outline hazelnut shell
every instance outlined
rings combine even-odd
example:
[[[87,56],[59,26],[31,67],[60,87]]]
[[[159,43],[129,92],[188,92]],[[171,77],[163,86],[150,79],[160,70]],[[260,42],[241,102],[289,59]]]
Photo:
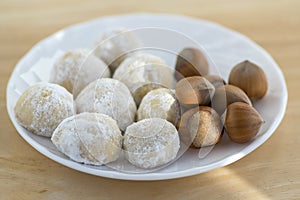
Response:
[[[223,114],[222,118],[223,124],[224,122],[225,129],[229,137],[233,142],[240,143],[245,143],[250,141],[256,136],[260,129],[264,121],[260,115],[255,109],[255,108],[245,103],[241,102],[237,102],[230,104],[227,108],[226,112]]]
[[[181,51],[177,57],[175,69],[175,77],[178,81],[179,80],[185,77],[196,76],[202,76],[208,74],[209,69],[208,64],[208,62],[205,56],[199,49],[193,48],[186,48]]]
[[[247,60],[246,61],[239,63],[231,70],[228,83],[236,86],[240,88],[247,94],[250,99],[261,99],[266,93],[268,88],[268,84],[266,76],[263,70],[257,65]]]
[[[188,77],[180,80],[176,85],[176,96],[181,104],[188,105],[207,105],[210,103],[215,91],[215,89],[213,85],[208,81],[204,78],[199,76],[194,76],[192,77]]]
[[[217,89],[218,87],[226,85],[226,84],[225,80],[221,77],[217,75],[207,74],[209,75],[205,75],[204,78],[205,78]]]
[[[214,145],[219,142],[222,134],[222,125],[219,117],[215,110],[210,107],[204,106],[200,106],[187,111],[183,114],[177,126],[181,139],[186,145],[193,145],[191,146],[197,148]]]
[[[249,104],[251,107],[252,105],[251,101],[248,97],[244,91],[237,87],[232,85],[225,85],[217,88],[214,95],[211,106],[217,111],[220,115],[223,114],[228,105],[229,105],[235,102],[243,102]]]

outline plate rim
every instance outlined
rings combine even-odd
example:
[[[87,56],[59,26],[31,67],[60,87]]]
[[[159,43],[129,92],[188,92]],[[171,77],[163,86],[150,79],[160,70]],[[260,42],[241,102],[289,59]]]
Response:
[[[108,178],[126,180],[142,181],[165,180],[186,177],[206,172],[218,168],[226,166],[239,160],[255,150],[270,138],[283,120],[287,106],[288,94],[286,83],[284,76],[279,66],[267,51],[248,37],[236,31],[223,26],[215,22],[191,17],[183,15],[146,13],[136,13],[132,14],[110,15],[74,24],[61,29],[41,40],[37,43],[25,53],[15,66],[7,84],[6,91],[6,105],[7,111],[12,122],[19,135],[36,150],[46,157],[72,169],[90,174]],[[251,144],[242,149],[242,152],[240,152],[225,158],[219,161],[203,167],[195,167],[181,171],[167,172],[163,174],[154,172],[142,174],[134,174],[115,171],[105,171],[97,169],[89,168],[82,166],[82,164],[69,160],[65,160],[50,152],[43,146],[38,143],[33,139],[25,134],[22,134],[21,127],[20,128],[12,112],[9,107],[9,86],[12,85],[12,79],[15,75],[22,64],[30,54],[42,44],[64,32],[75,28],[79,28],[88,24],[105,19],[113,20],[115,18],[119,18],[121,17],[136,17],[165,18],[165,19],[169,18],[192,21],[195,23],[204,23],[208,25],[218,27],[242,39],[253,47],[260,50],[264,57],[269,60],[275,69],[283,88],[282,107],[281,105],[279,114],[273,124],[261,137],[256,139],[256,143]]]

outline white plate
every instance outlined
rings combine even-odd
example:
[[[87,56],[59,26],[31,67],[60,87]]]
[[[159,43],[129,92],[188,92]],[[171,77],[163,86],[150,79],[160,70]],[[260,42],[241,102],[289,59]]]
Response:
[[[132,180],[156,180],[169,179],[194,175],[227,165],[236,161],[250,153],[265,142],[272,134],[278,126],[283,118],[287,102],[287,91],[285,81],[283,75],[278,66],[269,54],[259,46],[245,36],[214,23],[180,16],[149,14],[135,14],[129,15],[106,17],[69,27],[56,33],[40,42],[31,49],[18,63],[11,77],[7,87],[7,107],[9,115],[14,125],[21,136],[38,151],[57,162],[74,169],[87,173],[110,178]],[[230,142],[226,136],[222,140],[204,159],[198,159],[198,150],[189,150],[178,160],[171,165],[158,171],[140,174],[133,174],[120,172],[104,166],[98,167],[80,164],[72,161],[60,153],[56,149],[49,139],[37,136],[30,133],[20,126],[16,121],[13,110],[16,101],[22,92],[27,88],[29,83],[24,81],[20,76],[28,75],[28,71],[32,70],[32,66],[39,62],[43,62],[39,59],[54,57],[58,50],[64,51],[70,49],[78,47],[86,47],[91,48],[97,38],[103,30],[108,29],[114,27],[125,27],[130,29],[144,27],[160,27],[178,31],[188,36],[203,45],[218,67],[223,77],[227,79],[230,70],[233,65],[243,60],[248,59],[260,65],[266,73],[269,83],[269,89],[267,95],[260,101],[254,105],[258,110],[266,122],[255,140],[245,144],[237,144]],[[40,79],[29,73],[30,80],[34,82]],[[84,35],[86,40],[81,40]]]

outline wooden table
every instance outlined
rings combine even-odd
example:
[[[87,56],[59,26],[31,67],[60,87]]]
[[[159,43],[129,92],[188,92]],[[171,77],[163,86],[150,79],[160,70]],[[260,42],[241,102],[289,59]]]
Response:
[[[300,199],[300,134],[298,128],[300,121],[300,61],[300,1],[296,0],[231,0],[223,1],[219,0],[149,1],[127,0],[125,4],[118,0],[100,1],[92,0],[88,1],[52,0],[42,1],[0,0],[0,105],[1,109],[0,120],[0,199],[128,199],[276,199]],[[228,166],[195,176],[173,180],[154,182],[137,182],[114,180],[89,175],[65,167],[47,158],[36,151],[19,136],[9,119],[6,110],[5,92],[8,79],[17,61],[38,41],[58,30],[72,24],[107,15],[123,14],[134,12],[174,13],[187,15],[197,18],[211,20],[238,31],[248,36],[269,51],[281,67],[287,82],[289,93],[289,98],[287,110],[284,120],[274,134],[265,144],[249,155],[237,162]]]

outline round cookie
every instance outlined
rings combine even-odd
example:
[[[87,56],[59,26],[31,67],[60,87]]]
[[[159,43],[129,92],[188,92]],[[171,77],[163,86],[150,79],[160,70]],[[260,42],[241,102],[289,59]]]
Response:
[[[132,124],[134,120],[136,111],[136,106],[132,96],[126,85],[121,82],[120,81],[108,78],[103,78],[95,81],[91,83],[80,93],[76,99],[76,107],[78,113],[87,112],[93,112],[102,113],[108,115],[117,121],[119,127],[123,132],[128,125]]]
[[[177,122],[180,116],[180,105],[178,101],[177,101],[175,97],[175,93],[173,90],[164,88],[160,88],[151,91],[146,94],[142,100],[137,112],[137,119],[140,120],[147,118],[160,118],[168,120],[170,122],[175,125]]]
[[[90,54],[87,49],[74,49],[67,52],[56,61],[52,69],[52,72],[50,78],[50,82],[58,84],[64,87],[76,97],[80,91],[90,83],[98,78],[102,78],[102,77],[106,78],[111,76],[110,70],[106,64],[100,59],[93,54]]]
[[[114,72],[120,64],[126,57],[130,55],[130,53],[141,46],[140,42],[136,35],[132,32],[126,29],[115,29],[105,32],[100,38],[98,42],[97,40],[95,51],[94,49],[94,54],[100,58],[107,64],[108,64],[112,72]]]
[[[121,81],[125,83],[133,94],[138,88],[142,86],[146,83],[152,83],[159,84],[167,88],[171,88],[173,83],[173,78],[172,69],[160,58],[156,56],[146,53],[137,53],[127,58],[123,61],[115,72],[113,78]]]
[[[39,83],[30,87],[21,95],[16,104],[14,108],[14,112],[17,120],[23,127],[35,134],[43,136],[50,137],[55,129],[59,124],[63,120],[68,117],[73,115],[74,113],[73,97],[66,89],[58,85],[49,83]]]
[[[130,89],[135,88],[135,84],[148,83],[156,83],[164,85],[166,87],[171,87],[173,80],[173,76],[171,70],[172,70],[166,63],[166,62],[159,57],[148,53],[137,53],[127,58],[123,61],[115,72],[113,78],[121,81],[125,83]]]
[[[122,136],[120,131],[115,120],[108,116],[103,114],[93,113],[81,113],[81,114],[70,117],[62,121],[62,122],[57,128],[54,132],[51,139],[54,145],[63,153],[73,160],[81,163],[97,165],[107,164],[108,163],[117,160],[120,154],[122,147]]]
[[[174,159],[175,159],[180,147],[180,142],[179,138],[178,133],[174,125],[167,121],[163,119],[157,118],[153,118],[149,119],[145,119],[137,122],[127,127],[124,137],[123,146],[125,155],[129,162],[138,167],[148,169],[158,167],[167,163]]]

